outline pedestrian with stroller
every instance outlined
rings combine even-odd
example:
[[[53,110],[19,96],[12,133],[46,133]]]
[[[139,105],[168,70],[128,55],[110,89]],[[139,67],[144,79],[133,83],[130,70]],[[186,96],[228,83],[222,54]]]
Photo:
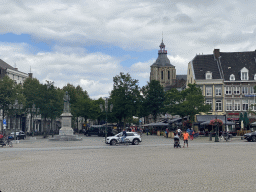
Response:
[[[186,142],[188,148],[188,143],[189,135],[186,130],[183,135],[184,144],[183,147],[184,148]]]

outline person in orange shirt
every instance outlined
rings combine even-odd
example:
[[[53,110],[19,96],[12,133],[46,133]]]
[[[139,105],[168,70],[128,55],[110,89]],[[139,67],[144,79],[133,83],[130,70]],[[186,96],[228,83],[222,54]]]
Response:
[[[183,149],[185,145],[185,143],[187,143],[187,148],[188,146],[188,142],[189,134],[185,131],[183,135],[184,144]]]

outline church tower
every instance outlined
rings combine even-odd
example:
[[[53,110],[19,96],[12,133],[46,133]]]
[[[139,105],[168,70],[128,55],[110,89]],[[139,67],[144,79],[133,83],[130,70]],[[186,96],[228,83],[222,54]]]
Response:
[[[160,82],[160,83],[164,88],[166,91],[166,88],[171,86],[175,83],[176,79],[176,71],[175,66],[173,66],[167,56],[167,50],[165,50],[165,46],[162,38],[162,42],[159,47],[160,47],[160,50],[158,52],[158,57],[156,61],[149,67],[151,67],[150,76],[150,81],[152,80],[156,80]]]

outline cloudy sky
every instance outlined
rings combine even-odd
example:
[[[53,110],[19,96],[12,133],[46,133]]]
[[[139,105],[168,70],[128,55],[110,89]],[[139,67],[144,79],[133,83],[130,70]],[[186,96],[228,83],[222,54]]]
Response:
[[[256,49],[255,41],[256,17],[256,2],[244,0],[172,0],[168,1],[160,0],[71,0],[46,0],[42,1],[26,0],[1,0],[0,5],[0,59],[23,72],[32,72],[35,78],[39,79],[42,84],[45,80],[54,81],[54,85],[61,88],[68,83],[82,86],[89,94],[91,98],[107,97],[113,86],[113,77],[122,72],[131,74],[132,78],[138,79],[141,87],[149,81],[150,66],[157,58],[157,52],[162,39],[162,33],[170,61],[176,68],[177,74],[187,74],[187,63],[194,58],[196,54],[211,54],[214,48],[219,48],[221,52],[252,51]]]

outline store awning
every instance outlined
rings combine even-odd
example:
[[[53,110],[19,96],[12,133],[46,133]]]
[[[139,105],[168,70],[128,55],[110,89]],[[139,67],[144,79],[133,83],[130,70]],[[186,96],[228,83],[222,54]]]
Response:
[[[223,121],[224,126],[225,124],[228,125],[235,125],[235,122],[231,121],[226,121],[226,124],[225,121]],[[200,123],[200,125],[209,125],[210,123],[210,121],[205,121],[207,122]]]
[[[256,126],[256,121],[250,124],[252,126]]]
[[[141,125],[145,127],[146,126],[169,126],[169,124],[167,123],[158,122],[156,123],[152,123],[143,125]]]

